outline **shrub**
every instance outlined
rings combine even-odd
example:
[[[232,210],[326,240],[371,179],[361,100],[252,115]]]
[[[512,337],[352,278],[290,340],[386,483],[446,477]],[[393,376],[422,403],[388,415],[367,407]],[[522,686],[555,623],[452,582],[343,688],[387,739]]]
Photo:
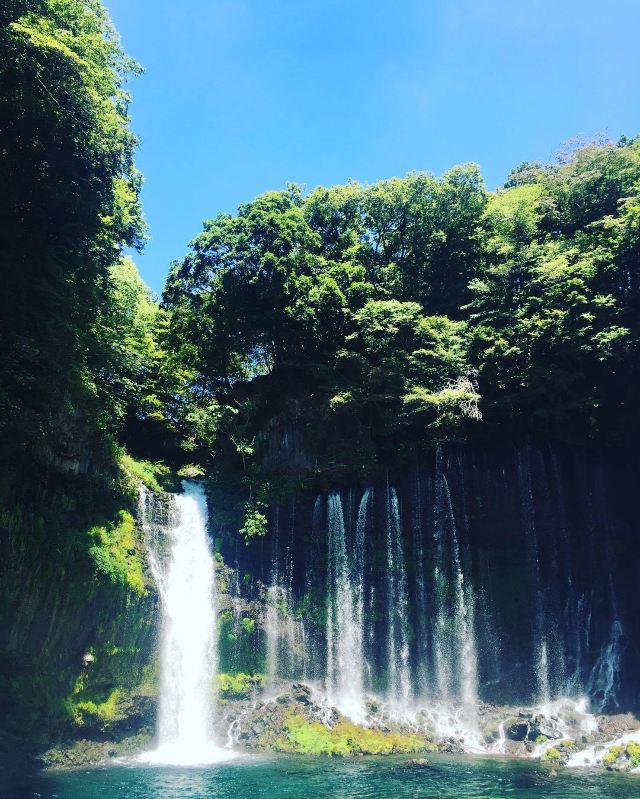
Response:
[[[217,685],[220,696],[227,699],[237,699],[249,697],[254,691],[262,689],[265,685],[266,679],[264,675],[258,673],[250,675],[245,673],[229,674],[217,674]]]

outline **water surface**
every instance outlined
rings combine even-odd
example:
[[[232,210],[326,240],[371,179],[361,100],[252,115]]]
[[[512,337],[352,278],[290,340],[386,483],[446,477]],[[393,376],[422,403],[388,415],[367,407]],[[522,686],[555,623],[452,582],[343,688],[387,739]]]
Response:
[[[515,799],[640,799],[640,775],[620,775],[611,773],[559,770],[555,777],[550,769],[533,762],[479,758],[431,756],[428,767],[413,765],[408,758],[381,758],[367,757],[339,760],[255,756],[204,768],[113,766],[97,769],[19,778],[4,787],[0,784],[0,799],[400,799]]]

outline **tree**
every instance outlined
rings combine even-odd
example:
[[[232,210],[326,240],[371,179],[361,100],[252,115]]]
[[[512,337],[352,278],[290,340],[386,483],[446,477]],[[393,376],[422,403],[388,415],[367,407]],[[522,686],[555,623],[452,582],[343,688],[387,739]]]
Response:
[[[3,4],[0,15],[0,179],[8,189],[0,200],[2,290],[0,300],[0,433],[4,447],[30,444],[42,451],[43,444],[55,451],[59,439],[66,439],[71,428],[86,438],[95,427],[92,417],[106,418],[100,412],[101,401],[92,370],[92,360],[103,347],[95,320],[111,299],[111,266],[118,261],[123,245],[141,246],[144,230],[138,199],[140,177],[132,163],[136,140],[129,128],[125,82],[139,68],[123,54],[104,7],[96,0],[16,0]]]

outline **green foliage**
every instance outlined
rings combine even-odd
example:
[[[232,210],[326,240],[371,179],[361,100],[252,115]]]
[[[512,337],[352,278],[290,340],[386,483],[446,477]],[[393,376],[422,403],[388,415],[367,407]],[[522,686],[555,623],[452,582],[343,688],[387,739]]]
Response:
[[[631,741],[626,744],[626,753],[630,760],[633,768],[637,768],[640,767],[640,742]]]
[[[317,722],[310,722],[300,716],[291,716],[286,721],[287,737],[277,743],[277,748],[283,751],[312,755],[344,756],[358,754],[394,754],[430,751],[434,748],[428,742],[416,735],[366,729],[346,721],[340,721],[333,729]]]
[[[562,758],[562,754],[556,747],[552,747],[547,749],[542,756],[542,760],[548,762],[559,762]]]
[[[221,697],[227,699],[240,699],[247,698],[263,688],[266,683],[266,676],[260,673],[252,674],[239,673],[235,674],[227,674],[221,673],[217,675],[217,689]]]
[[[603,764],[607,767],[612,767],[624,751],[625,747],[623,746],[617,745],[612,747],[611,747],[603,758]]]
[[[136,593],[141,594],[145,593],[145,587],[142,568],[143,556],[136,534],[135,520],[129,511],[123,510],[119,512],[117,521],[94,527],[89,532],[90,545],[88,551],[98,573],[102,575],[112,582],[125,584]]]
[[[13,187],[0,198],[4,234],[0,265],[4,279],[0,308],[0,442],[29,447],[34,456],[75,460],[66,454],[75,447],[96,447],[104,432],[114,430],[138,378],[143,309],[122,293],[124,283],[132,280],[130,264],[126,279],[118,273],[122,246],[141,246],[145,230],[137,200],[141,181],[132,161],[136,140],[129,129],[127,79],[139,69],[123,52],[104,7],[96,0],[26,0],[4,4],[0,14],[0,50],[3,66],[0,93],[0,152],[0,183]],[[131,336],[121,341],[124,330],[118,318],[124,308],[133,321]]]
[[[468,437],[481,429],[475,422],[580,439],[638,429],[633,397],[640,370],[640,287],[634,267],[640,252],[640,141],[599,142],[568,148],[554,165],[525,164],[512,174],[505,188],[488,195],[474,166],[458,167],[439,179],[420,173],[367,186],[354,183],[304,194],[295,186],[265,195],[207,223],[188,255],[172,269],[163,298],[169,317],[165,344],[172,360],[190,366],[172,419],[186,450],[194,454],[226,496],[234,495],[227,520],[249,538],[263,533],[266,522],[261,503],[310,481],[368,477],[382,463],[390,467],[431,442]]]
[[[640,288],[630,271],[630,251],[638,253],[639,242],[636,206],[640,183],[640,144],[638,140],[618,146],[607,143],[590,144],[568,152],[559,163],[538,171],[534,180],[499,193],[489,202],[485,216],[486,270],[470,284],[475,299],[469,304],[472,353],[479,367],[479,384],[487,412],[496,419],[526,419],[529,428],[582,438],[607,432],[625,436],[637,428],[631,411],[639,364],[637,343]]]
[[[252,635],[255,630],[255,619],[248,617],[244,617],[241,621],[241,626],[244,632],[248,635]]]
[[[129,477],[156,492],[177,490],[179,482],[173,472],[164,464],[160,462],[156,463],[142,460],[136,460],[127,453],[123,452],[120,458],[120,462],[125,472]]]
[[[71,714],[72,712],[74,722],[81,727],[87,726],[90,727],[107,725],[117,719],[118,702],[121,697],[121,689],[115,688],[103,702],[95,702],[91,700],[72,702],[69,707]]]
[[[258,506],[246,502],[245,507],[244,523],[239,532],[247,541],[255,537],[260,537],[266,535],[268,527],[268,520],[266,516],[262,511],[266,509],[266,504],[261,502]]]

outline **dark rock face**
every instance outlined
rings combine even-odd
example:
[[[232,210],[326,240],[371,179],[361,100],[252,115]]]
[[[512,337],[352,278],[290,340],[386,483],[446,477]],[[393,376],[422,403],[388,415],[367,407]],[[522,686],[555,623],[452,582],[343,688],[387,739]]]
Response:
[[[526,720],[508,720],[506,725],[506,734],[508,738],[514,741],[523,741],[529,737],[530,724]]]

